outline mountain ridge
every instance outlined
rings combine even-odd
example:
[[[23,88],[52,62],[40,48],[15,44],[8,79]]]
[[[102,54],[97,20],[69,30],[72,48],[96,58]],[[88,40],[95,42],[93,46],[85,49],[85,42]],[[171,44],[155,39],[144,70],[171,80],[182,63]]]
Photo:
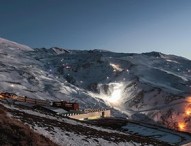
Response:
[[[8,40],[0,37],[0,43],[1,45],[5,45],[5,47],[19,49],[23,51],[33,51],[33,49],[25,45],[19,44],[15,42],[11,41]]]
[[[166,55],[162,53],[156,52],[138,54],[132,53],[117,53],[105,51],[93,50],[86,50],[82,51],[78,50],[67,50],[59,48],[56,48],[56,53],[54,49],[36,49],[32,50],[16,44],[16,48],[20,48],[25,51],[22,54],[12,50],[9,51],[1,49],[0,60],[0,85],[2,92],[9,92],[28,97],[51,100],[60,100],[75,101],[79,103],[82,109],[89,108],[112,108],[113,116],[122,116],[126,115],[126,118],[130,118],[138,120],[142,120],[146,119],[146,122],[155,122],[173,129],[179,129],[177,124],[185,118],[185,107],[189,106],[190,102],[187,101],[191,92],[191,61],[184,58],[172,55]],[[4,48],[11,46],[14,47],[14,45],[8,41],[3,41],[8,44],[2,46],[0,42],[0,47]],[[190,132],[189,126],[185,130]],[[185,121],[189,125],[189,120]],[[148,121],[147,119],[151,119],[153,121]]]

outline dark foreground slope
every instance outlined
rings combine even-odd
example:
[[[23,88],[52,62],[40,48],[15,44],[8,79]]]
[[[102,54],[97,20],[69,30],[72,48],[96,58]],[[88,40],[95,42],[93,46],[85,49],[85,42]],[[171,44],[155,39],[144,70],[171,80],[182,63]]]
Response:
[[[104,128],[82,122],[69,119],[60,115],[54,115],[51,113],[45,112],[40,110],[36,110],[32,107],[28,107],[21,106],[17,104],[5,104],[5,100],[4,103],[0,102],[0,108],[2,112],[2,118],[0,117],[4,123],[0,125],[6,125],[4,130],[1,130],[6,133],[1,133],[2,137],[6,137],[6,139],[1,141],[3,142],[7,141],[7,144],[11,145],[32,146],[52,146],[56,145],[50,142],[51,140],[57,144],[61,146],[99,146],[97,145],[104,146],[109,146],[107,145],[116,146],[132,146],[130,145],[139,146],[145,146],[149,145],[151,146],[156,145],[161,146],[170,145],[170,144],[148,137],[143,136],[139,136],[135,134],[130,134],[126,132]],[[41,136],[30,131],[33,130],[39,133],[50,139],[48,140]],[[11,114],[11,119],[5,115],[5,110],[10,116]],[[24,125],[30,126],[28,127]]]
[[[29,127],[25,125],[21,122],[7,116],[5,111],[1,109],[0,110],[0,145],[3,146],[41,146],[58,146],[51,141],[43,136],[32,131]]]

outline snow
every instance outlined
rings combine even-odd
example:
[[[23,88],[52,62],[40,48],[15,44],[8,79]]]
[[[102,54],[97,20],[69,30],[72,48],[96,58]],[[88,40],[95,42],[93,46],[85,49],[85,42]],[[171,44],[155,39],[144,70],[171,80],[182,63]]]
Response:
[[[155,130],[154,128],[150,128],[143,126],[135,124],[129,123],[128,125],[123,127],[123,129],[125,129],[129,131],[133,131],[131,132],[136,133],[140,135],[151,137],[153,137],[161,141],[164,141],[170,143],[176,143],[174,144],[181,142],[181,140],[180,136],[178,136],[174,134],[170,134],[164,131]]]
[[[10,41],[2,38],[0,38],[0,45],[6,45],[6,47],[7,47],[11,50],[15,50],[16,49],[28,51],[33,51],[33,49],[27,46],[19,44],[15,42]]]
[[[168,129],[161,127],[159,127],[152,125],[137,123],[128,123],[127,125],[122,127],[124,130],[129,132],[133,134],[138,134],[136,135],[144,136],[156,139],[161,141],[166,142],[173,145],[179,145],[190,142],[191,141],[191,137],[188,135],[183,133],[179,133],[175,131],[172,131]]]
[[[57,48],[53,48],[48,50],[44,49],[32,49],[26,46],[0,38],[0,82],[1,92],[6,92],[15,93],[19,95],[48,100],[59,100],[74,101],[79,103],[81,109],[90,108],[107,108],[118,109],[116,110],[112,110],[113,115],[118,116],[122,116],[124,112],[129,117],[133,117],[140,118],[135,116],[136,114],[140,114],[139,111],[145,111],[143,115],[157,122],[163,122],[161,118],[156,118],[157,113],[164,116],[166,121],[170,120],[172,115],[177,115],[174,117],[179,117],[179,114],[183,112],[181,110],[185,105],[185,103],[173,105],[172,102],[175,101],[179,102],[191,94],[191,78],[189,70],[191,70],[191,61],[180,57],[158,53],[135,54],[117,53],[96,50],[92,51],[69,51]],[[167,110],[171,110],[173,111],[171,115],[166,115]],[[69,68],[64,68],[63,64],[71,67]]]
[[[90,146],[88,145],[95,146],[99,146],[97,145],[105,146],[109,146],[107,145],[114,146],[139,146],[140,144],[141,143],[129,142],[124,142],[116,143],[104,140],[105,139],[99,138],[95,139],[87,138],[87,136],[79,135],[75,134],[71,132],[67,132],[63,131],[60,129],[56,127],[54,127],[54,135],[52,135],[52,132],[46,132],[48,131],[44,129],[46,128],[40,127],[36,125],[34,128],[36,132],[37,132],[47,137],[54,142],[60,145],[61,146]]]
[[[180,63],[174,60],[166,59],[166,61],[175,63],[179,64]]]
[[[52,128],[45,124],[43,127],[43,123],[41,124],[33,123],[32,125],[28,124],[31,122],[27,123],[28,125],[37,132],[47,137],[56,143],[62,146],[63,145],[71,145],[75,146],[76,145],[101,145],[105,146],[108,145],[115,146],[122,145],[120,146],[133,145],[140,145],[140,143],[132,142],[134,141],[128,142],[119,142],[119,143],[106,140],[100,137],[101,138],[93,138],[87,136],[89,135],[83,135],[79,134],[69,131],[64,130],[60,127],[55,126]],[[151,137],[158,140],[172,144],[179,144],[188,142],[191,138],[191,137],[186,134],[180,133],[178,133],[174,131],[160,127],[155,127],[155,126],[137,123],[128,123],[127,125],[122,127],[124,129],[128,131],[129,136],[129,132],[133,134],[137,134],[143,136]],[[90,129],[95,129],[99,131],[104,131],[110,133],[114,133],[123,134],[125,133],[114,130],[97,127],[69,119],[63,118],[54,117],[49,115],[45,115],[34,111],[21,109],[9,105],[3,104],[5,106],[10,109],[19,111],[27,113],[33,115],[38,116],[44,118],[53,119],[57,121],[62,122],[68,123],[72,125],[77,125],[92,128]],[[12,115],[9,116],[13,117]]]
[[[102,138],[101,139],[102,135],[99,136],[101,137],[96,138],[92,137],[88,137],[88,132],[87,135],[78,134],[74,132],[70,131],[65,131],[67,130],[62,129],[62,127],[56,126],[52,127],[45,124],[46,125],[43,125],[43,121],[40,125],[38,122],[27,123],[27,121],[25,124],[29,125],[31,128],[32,129],[38,133],[43,135],[51,140],[61,146],[74,146],[78,145],[85,146],[91,145],[92,146],[96,146],[98,145],[105,146],[109,145],[114,146],[127,146],[125,145],[132,146],[137,146],[141,144],[133,141],[129,142],[119,142],[109,141]],[[121,134],[126,134],[118,131],[106,129],[85,124],[86,123],[80,123],[80,122],[69,119],[63,118],[54,117],[49,115],[45,115],[31,110],[26,110],[17,108],[12,105],[12,106],[1,103],[3,105],[7,108],[17,111],[19,111],[33,115],[37,116],[42,117],[42,121],[44,120],[43,118],[53,119],[57,121],[68,123],[72,125],[80,125],[84,126],[84,128],[88,127],[94,129],[99,130],[97,131],[102,131],[110,133],[116,133]],[[14,116],[10,114],[8,115],[13,118],[14,117],[21,118],[18,116]]]
[[[50,108],[51,110],[59,114],[62,114],[67,113],[69,112],[60,108]]]

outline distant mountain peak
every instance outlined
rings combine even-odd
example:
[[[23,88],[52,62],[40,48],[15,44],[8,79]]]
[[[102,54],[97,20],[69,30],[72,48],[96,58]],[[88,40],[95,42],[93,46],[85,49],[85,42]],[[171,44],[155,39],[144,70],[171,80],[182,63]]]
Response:
[[[52,50],[57,54],[70,53],[70,51],[66,50],[67,49],[57,47],[56,47],[49,48]]]
[[[96,52],[111,52],[111,51],[104,49],[94,49],[91,51]]]
[[[151,52],[141,53],[144,55],[156,57],[160,57],[164,55],[164,54],[160,52],[153,51]]]

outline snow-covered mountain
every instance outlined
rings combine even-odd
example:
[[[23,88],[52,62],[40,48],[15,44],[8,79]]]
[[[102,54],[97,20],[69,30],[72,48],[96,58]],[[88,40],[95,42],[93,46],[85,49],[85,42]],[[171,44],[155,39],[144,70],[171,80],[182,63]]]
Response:
[[[113,116],[125,116],[134,120],[143,120],[150,123],[156,122],[159,124],[165,125],[172,128],[191,132],[190,115],[188,112],[191,100],[189,96],[191,93],[191,61],[185,58],[172,55],[166,55],[161,53],[155,52],[139,54],[115,53],[107,51],[97,50],[84,51],[70,50],[55,47],[48,49],[43,48],[35,49],[9,41],[0,38],[0,86],[2,92],[9,92],[30,97],[51,100],[65,100],[76,101],[80,103],[81,108],[104,108],[109,107],[113,108]],[[185,125],[180,129],[182,122]]]
[[[12,41],[7,40],[3,38],[0,38],[0,41],[1,49],[4,49],[2,48],[12,50],[16,49],[26,51],[32,51],[33,49],[25,45],[22,45]]]

